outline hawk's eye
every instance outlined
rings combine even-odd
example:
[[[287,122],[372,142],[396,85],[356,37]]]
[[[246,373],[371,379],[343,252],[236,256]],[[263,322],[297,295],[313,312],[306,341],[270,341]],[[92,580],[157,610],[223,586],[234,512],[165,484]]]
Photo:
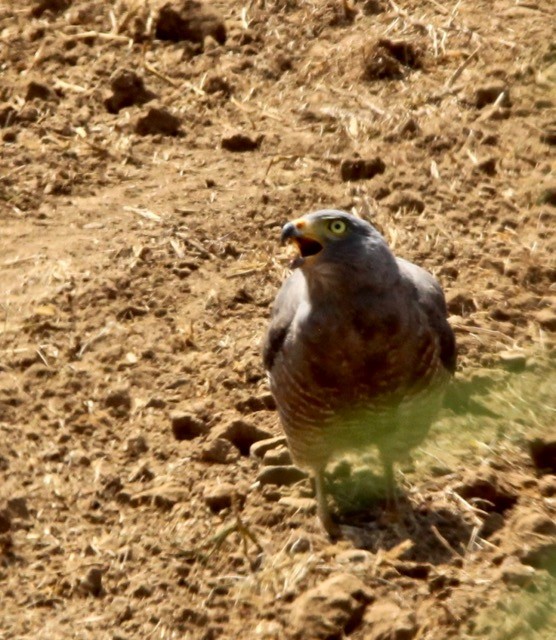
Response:
[[[347,226],[345,222],[341,220],[333,220],[329,225],[329,229],[335,234],[339,235],[343,234],[346,230]]]

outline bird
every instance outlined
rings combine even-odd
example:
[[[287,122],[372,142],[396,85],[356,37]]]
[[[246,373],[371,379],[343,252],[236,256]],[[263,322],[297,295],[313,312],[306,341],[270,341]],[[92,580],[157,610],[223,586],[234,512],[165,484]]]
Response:
[[[347,212],[329,209],[313,212],[288,222],[281,230],[281,244],[292,243],[297,249],[291,272],[276,295],[263,344],[263,360],[293,462],[313,477],[319,518],[329,535],[334,538],[340,534],[340,527],[332,518],[325,489],[325,473],[328,463],[339,456],[376,447],[383,465],[387,504],[397,499],[393,465],[423,441],[441,405],[445,390],[454,373],[457,359],[455,336],[448,322],[445,297],[439,282],[425,269],[393,254],[382,235],[369,222]]]

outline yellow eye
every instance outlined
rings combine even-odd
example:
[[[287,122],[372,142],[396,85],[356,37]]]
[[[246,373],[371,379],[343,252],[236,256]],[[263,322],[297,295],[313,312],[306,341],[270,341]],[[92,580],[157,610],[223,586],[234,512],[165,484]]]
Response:
[[[329,229],[335,234],[339,235],[343,234],[346,230],[347,226],[346,223],[341,220],[333,220],[329,225]]]

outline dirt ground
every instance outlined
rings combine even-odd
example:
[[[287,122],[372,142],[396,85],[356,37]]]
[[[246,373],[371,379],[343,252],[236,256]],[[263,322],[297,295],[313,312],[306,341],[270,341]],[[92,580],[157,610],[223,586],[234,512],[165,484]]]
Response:
[[[0,638],[213,639],[217,638],[399,640],[555,638],[556,625],[556,475],[554,338],[556,329],[556,180],[556,49],[552,0],[362,0],[216,0],[205,5],[171,1],[178,14],[147,0],[0,0]],[[398,518],[386,517],[380,497],[370,502],[362,490],[374,460],[339,461],[329,471],[345,537],[332,544],[317,524],[310,482],[290,466],[261,363],[260,345],[275,292],[288,271],[288,258],[278,245],[279,229],[288,219],[322,207],[342,208],[370,219],[384,234],[396,252],[434,272],[445,288],[461,355],[450,401],[426,443],[398,473],[403,505]]]

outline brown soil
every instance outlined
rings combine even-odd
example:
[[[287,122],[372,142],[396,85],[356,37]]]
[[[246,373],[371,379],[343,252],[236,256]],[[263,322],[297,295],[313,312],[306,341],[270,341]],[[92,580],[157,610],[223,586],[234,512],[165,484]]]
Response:
[[[37,0],[0,3],[0,217],[0,278],[2,318],[0,344],[0,638],[351,638],[355,639],[553,638],[556,627],[556,474],[554,434],[554,333],[556,329],[556,186],[554,174],[556,56],[552,0],[349,2],[327,0],[170,2],[160,23],[160,1]],[[332,544],[318,527],[309,481],[291,467],[281,441],[254,444],[281,434],[260,361],[260,344],[273,297],[288,268],[277,242],[280,226],[290,218],[324,206],[352,210],[376,223],[398,253],[434,271],[445,287],[460,349],[458,383],[426,446],[401,470],[401,513],[394,520],[364,494],[370,468],[356,460],[337,463],[330,480],[344,521],[344,539]]]

